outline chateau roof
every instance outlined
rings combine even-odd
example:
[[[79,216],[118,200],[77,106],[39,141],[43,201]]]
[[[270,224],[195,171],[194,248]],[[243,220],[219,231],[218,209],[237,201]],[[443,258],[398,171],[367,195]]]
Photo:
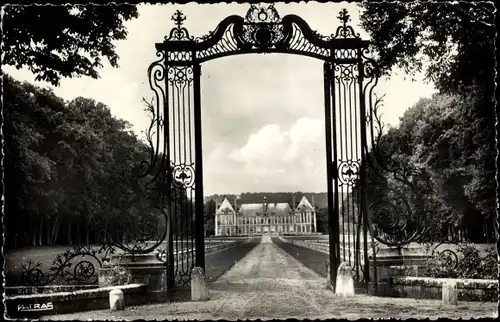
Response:
[[[296,209],[300,211],[304,210],[308,211],[306,210],[314,211],[314,209],[310,202],[309,202],[305,196],[303,196]]]
[[[266,203],[266,210],[264,207],[264,203],[248,203],[242,204],[238,207],[236,212],[226,196],[223,201],[217,210],[218,214],[228,213],[232,213],[237,212],[238,215],[247,216],[255,216],[260,215],[262,216],[265,212],[269,215],[282,216],[289,215],[295,211],[315,211],[314,207],[311,204],[304,195],[295,209],[292,208],[289,203]]]
[[[258,212],[261,216],[264,214],[264,203],[251,203],[249,204],[242,204],[239,210],[239,214],[246,216],[256,216]],[[267,203],[267,213],[270,215],[274,213],[275,215],[280,216],[291,214],[292,210],[288,203]]]
[[[231,204],[226,197],[222,203],[217,211],[217,213],[223,213],[227,209],[228,212],[234,212],[234,209]]]

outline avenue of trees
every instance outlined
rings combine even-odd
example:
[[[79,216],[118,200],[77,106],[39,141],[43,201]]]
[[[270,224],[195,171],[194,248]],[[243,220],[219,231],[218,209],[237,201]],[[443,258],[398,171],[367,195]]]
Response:
[[[406,111],[397,127],[389,129],[381,138],[381,150],[400,177],[404,177],[417,186],[423,200],[428,224],[439,228],[443,234],[449,227],[461,231],[464,238],[474,242],[493,241],[495,228],[495,103],[494,98],[495,82],[495,48],[494,5],[488,2],[393,2],[389,3],[365,2],[359,5],[364,9],[360,18],[362,27],[369,33],[373,42],[372,50],[381,68],[381,76],[388,75],[397,66],[410,75],[423,70],[427,79],[435,84],[438,91],[433,97],[422,99]],[[389,188],[406,192],[401,184],[388,178],[387,187],[378,189],[377,194],[395,199]]]
[[[153,219],[158,200],[157,193],[160,189],[166,190],[167,186],[147,185],[152,175],[140,179],[137,171],[141,161],[150,160],[150,152],[146,144],[131,131],[129,123],[112,116],[108,107],[91,99],[79,97],[69,102],[64,101],[49,90],[16,81],[8,76],[4,76],[4,100],[5,104],[3,129],[4,137],[4,166],[6,245],[15,248],[27,245],[76,244],[101,242],[105,240],[104,229],[120,234],[121,225],[128,225],[129,216],[141,217],[147,221]],[[173,223],[189,235],[193,217],[186,214],[195,211],[183,190],[174,189],[175,201],[169,204],[178,206],[170,208],[176,213]]]
[[[115,119],[106,106],[91,99],[77,98],[70,102],[65,102],[50,90],[42,89],[27,83],[21,83],[8,76],[4,76],[4,142],[4,167],[6,244],[15,247],[58,243],[67,244],[86,242],[95,242],[97,237],[92,225],[102,216],[110,215],[116,198],[111,193],[121,194],[133,187],[125,182],[119,184],[125,164],[134,158],[147,158],[146,146],[140,142],[130,130],[130,126],[127,122]]]

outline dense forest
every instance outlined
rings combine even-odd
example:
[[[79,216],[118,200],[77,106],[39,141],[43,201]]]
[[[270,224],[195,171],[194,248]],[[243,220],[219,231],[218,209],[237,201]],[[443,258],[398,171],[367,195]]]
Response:
[[[368,189],[370,202],[385,200],[387,206],[398,198],[397,193],[402,193],[412,209],[412,214],[418,214],[423,218],[414,218],[414,222],[423,222],[428,228],[427,237],[439,238],[446,236],[451,238],[476,242],[492,242],[495,238],[495,192],[494,137],[487,127],[480,127],[485,120],[474,115],[478,103],[472,98],[465,98],[457,95],[435,94],[430,98],[422,99],[406,111],[400,121],[399,126],[391,128],[380,138],[378,154],[380,162],[388,167],[391,173],[385,171],[384,185],[377,179],[373,180],[372,188]],[[382,216],[396,210],[388,207],[380,212]],[[395,208],[404,213],[406,207]],[[384,218],[374,218],[375,222]]]
[[[428,237],[432,238],[451,231],[453,236],[460,232],[461,239],[477,242],[492,242],[495,238],[496,197],[495,166],[495,65],[495,8],[492,2],[362,2],[360,19],[361,27],[370,35],[372,56],[376,59],[381,77],[390,76],[396,67],[410,77],[423,72],[426,81],[431,82],[438,91],[434,96],[422,99],[406,111],[397,127],[388,129],[380,139],[378,153],[392,169],[384,170],[385,184],[369,190],[370,203],[377,199],[394,200],[398,192],[405,195],[413,214],[417,214],[421,218],[413,218],[413,223],[424,222],[429,231]],[[389,208],[379,214],[389,213]]]
[[[8,76],[4,76],[4,160],[5,214],[4,219],[6,231],[5,240],[6,246],[15,248],[40,245],[93,243],[107,239],[108,225],[126,225],[126,216],[141,216],[145,218],[154,211],[157,192],[167,187],[148,186],[151,175],[141,180],[135,170],[142,161],[150,160],[148,147],[130,130],[130,124],[112,116],[108,107],[91,99],[79,97],[67,103],[55,95],[52,91],[16,81]],[[172,194],[175,199],[172,211],[178,215],[173,218],[180,218],[181,209],[194,213],[194,209],[183,192],[177,189]],[[185,230],[192,227],[185,222],[193,220],[194,216],[182,220],[174,220],[174,224]],[[120,229],[114,229],[118,234]]]

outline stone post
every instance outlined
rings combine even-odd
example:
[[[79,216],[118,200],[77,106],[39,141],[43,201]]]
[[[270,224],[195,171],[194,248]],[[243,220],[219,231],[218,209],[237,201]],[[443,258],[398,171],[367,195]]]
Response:
[[[344,297],[354,296],[354,288],[353,271],[349,264],[344,262],[339,265],[337,273],[336,282],[335,294],[339,296]]]
[[[458,293],[456,281],[450,280],[446,280],[442,285],[442,301],[443,305],[457,305],[457,293]]]
[[[205,301],[209,299],[208,293],[208,289],[206,284],[205,275],[203,269],[199,267],[194,267],[191,274],[191,301]]]
[[[119,310],[124,310],[125,306],[124,301],[124,296],[123,291],[117,288],[112,290],[109,293],[109,298],[110,310],[116,311]]]
[[[327,270],[326,284],[326,288],[331,290],[332,288],[331,278],[330,263],[328,262],[326,262]]]

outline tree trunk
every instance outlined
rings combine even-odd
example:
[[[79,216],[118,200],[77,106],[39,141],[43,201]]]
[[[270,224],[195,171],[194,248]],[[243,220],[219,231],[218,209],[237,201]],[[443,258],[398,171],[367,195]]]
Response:
[[[45,241],[46,245],[50,245],[52,244],[51,239],[51,225],[52,221],[50,218],[48,221],[47,219],[45,230]]]
[[[40,217],[39,231],[38,240],[38,245],[41,246],[43,245],[43,217]]]
[[[78,219],[76,225],[76,235],[77,241],[76,241],[79,246],[81,243],[81,230],[80,232],[81,221],[82,220]]]
[[[30,224],[28,224],[29,229],[22,229],[24,233],[23,236],[23,246],[28,246],[31,241],[31,238],[30,240],[32,230],[31,227],[32,226],[31,223],[29,222]]]
[[[71,224],[72,224],[71,220],[68,220],[68,230],[67,241],[69,245],[72,245],[73,244],[72,240],[71,229]]]
[[[32,239],[32,246],[36,246],[36,231],[34,223],[32,225],[33,229],[30,230],[31,235]]]
[[[52,244],[56,244],[57,243],[57,239],[59,231],[60,225],[61,220],[59,215],[57,215],[55,219],[54,225],[52,227],[51,240]]]
[[[87,241],[85,241],[88,246],[90,243],[90,234],[88,222],[86,220],[85,224],[86,240]]]

